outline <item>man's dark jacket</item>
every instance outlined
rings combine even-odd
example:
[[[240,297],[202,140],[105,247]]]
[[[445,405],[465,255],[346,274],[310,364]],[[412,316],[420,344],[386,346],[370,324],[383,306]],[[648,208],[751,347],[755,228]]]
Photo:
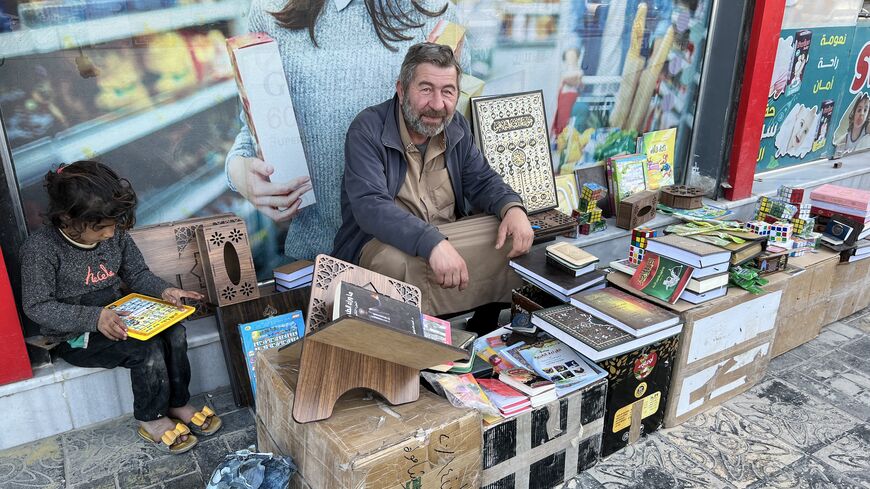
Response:
[[[393,202],[406,178],[407,163],[399,131],[397,116],[398,96],[392,99],[363,110],[349,126],[345,146],[345,168],[341,191],[342,225],[334,240],[333,256],[342,260],[357,263],[363,246],[374,237],[412,256],[419,256],[428,259],[434,247],[445,237],[432,225],[411,214]],[[522,203],[521,197],[510,188],[495,171],[491,169],[473,142],[468,122],[462,115],[456,113],[445,131],[446,141],[445,161],[455,197],[457,218],[469,215],[472,209],[479,210],[498,216],[506,204],[513,202]]]

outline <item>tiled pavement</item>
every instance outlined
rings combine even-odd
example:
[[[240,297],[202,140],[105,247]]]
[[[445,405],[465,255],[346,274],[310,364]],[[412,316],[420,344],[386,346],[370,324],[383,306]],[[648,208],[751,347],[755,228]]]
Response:
[[[600,462],[597,466],[566,484],[565,488],[813,488],[870,488],[870,308],[825,328],[817,339],[773,360],[766,378],[751,390],[673,429],[662,430]],[[226,426],[219,435],[202,441],[192,452],[179,456],[166,455],[144,444],[134,432],[135,420],[126,417],[0,452],[0,489],[62,488],[87,489],[172,489],[203,488],[212,470],[229,451],[244,448],[257,440],[250,410],[235,408],[228,390],[195,399],[196,404],[208,401],[223,417]]]

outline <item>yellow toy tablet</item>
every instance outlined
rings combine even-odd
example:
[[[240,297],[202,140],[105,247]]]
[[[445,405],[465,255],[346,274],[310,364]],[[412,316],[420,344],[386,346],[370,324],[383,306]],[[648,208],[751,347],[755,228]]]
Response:
[[[148,296],[132,293],[106,306],[106,308],[118,311],[129,311],[130,315],[122,317],[128,328],[127,333],[129,337],[141,340],[147,340],[190,315],[195,311],[195,307],[186,305],[176,306],[168,302]]]

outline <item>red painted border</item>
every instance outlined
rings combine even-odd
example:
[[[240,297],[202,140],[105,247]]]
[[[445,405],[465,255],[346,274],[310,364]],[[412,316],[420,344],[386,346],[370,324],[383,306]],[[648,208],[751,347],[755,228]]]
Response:
[[[765,112],[767,106],[770,83],[772,76],[785,8],[785,0],[758,0],[755,5],[749,48],[747,53],[742,87],[732,147],[729,169],[728,181],[732,188],[725,190],[725,197],[730,200],[739,200],[750,196],[760,148]]]
[[[0,360],[0,385],[30,378],[33,376],[23,336],[23,332],[14,298],[8,277],[7,269],[3,258],[2,251],[0,251]]]

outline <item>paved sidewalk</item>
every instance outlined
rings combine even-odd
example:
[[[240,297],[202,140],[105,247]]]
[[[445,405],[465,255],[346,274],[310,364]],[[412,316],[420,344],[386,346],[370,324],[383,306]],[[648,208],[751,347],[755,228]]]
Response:
[[[566,488],[788,488],[870,488],[870,308],[825,328],[817,339],[774,360],[765,379],[750,391],[673,429],[662,430],[598,463],[596,467],[566,484]],[[212,471],[226,454],[257,442],[251,410],[235,408],[230,392],[225,390],[194,398],[194,406],[209,402],[224,420],[225,426],[216,437],[203,439],[193,451],[179,456],[168,455],[146,445],[135,433],[136,422],[129,416],[0,452],[0,489],[66,488],[79,489],[170,489],[203,488]]]

